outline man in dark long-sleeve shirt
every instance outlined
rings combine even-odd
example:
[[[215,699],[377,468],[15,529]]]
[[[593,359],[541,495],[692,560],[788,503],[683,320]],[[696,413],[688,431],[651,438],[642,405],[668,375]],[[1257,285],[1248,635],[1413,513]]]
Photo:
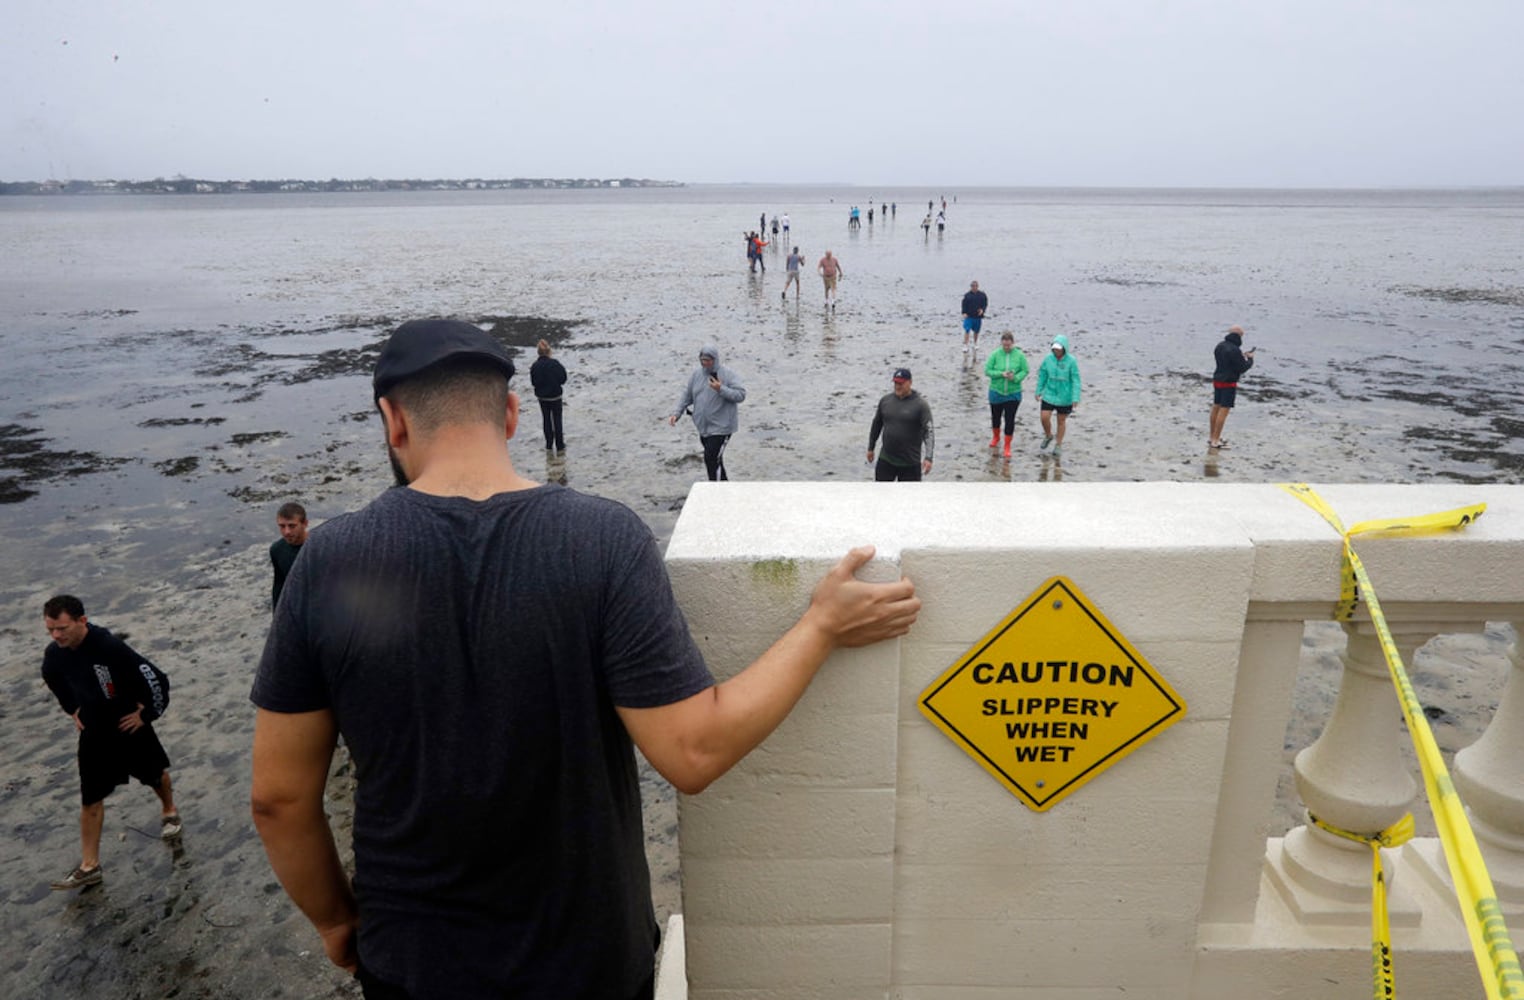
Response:
[[[980,290],[978,281],[972,281],[968,292],[963,296],[961,308],[963,319],[963,354],[977,353],[977,344],[982,325],[982,320],[988,307],[987,294]],[[969,341],[972,334],[972,345]]]
[[[57,595],[44,604],[44,623],[52,640],[44,654],[42,677],[78,733],[78,761],[81,784],[81,863],[65,877],[50,886],[57,891],[82,888],[102,882],[100,850],[104,818],[104,800],[115,787],[134,778],[154,791],[161,803],[161,835],[169,841],[181,835],[181,821],[174,802],[167,757],[151,725],[167,707],[167,691],[147,660],[105,629],[88,623],[81,600],[70,595]]]
[[[932,416],[929,403],[913,389],[911,371],[901,368],[893,373],[893,392],[882,397],[877,406],[870,430],[867,457],[869,463],[874,463],[875,449],[882,432],[884,446],[875,468],[875,481],[920,481],[924,473],[929,473],[932,463],[934,440]]]

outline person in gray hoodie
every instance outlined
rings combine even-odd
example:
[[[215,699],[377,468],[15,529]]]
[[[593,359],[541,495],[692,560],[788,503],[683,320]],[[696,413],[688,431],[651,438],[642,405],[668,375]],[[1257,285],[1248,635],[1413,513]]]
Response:
[[[690,376],[668,421],[671,426],[686,412],[690,412],[703,445],[705,465],[710,482],[729,480],[723,462],[723,452],[730,437],[738,428],[737,405],[746,399],[746,391],[739,377],[731,370],[719,364],[717,347],[705,344],[700,350],[700,368]]]

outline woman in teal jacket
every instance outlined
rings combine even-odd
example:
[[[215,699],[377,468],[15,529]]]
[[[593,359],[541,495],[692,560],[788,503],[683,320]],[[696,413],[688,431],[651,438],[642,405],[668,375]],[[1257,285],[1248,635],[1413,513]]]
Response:
[[[989,354],[984,371],[989,380],[988,399],[991,413],[992,435],[989,447],[993,449],[999,447],[1002,418],[1004,425],[1004,457],[1010,457],[1016,415],[1022,398],[1022,385],[1029,371],[1028,363],[1023,352],[1014,349],[1014,336],[1007,330],[1000,335],[1001,347]]]
[[[1081,379],[1077,364],[1069,353],[1067,337],[1061,334],[1054,338],[1049,356],[1045,357],[1038,370],[1035,395],[1041,405],[1040,416],[1044,437],[1040,447],[1045,450],[1053,443],[1055,457],[1060,456],[1066,428],[1067,419],[1079,402],[1081,394]],[[1050,424],[1050,413],[1058,414],[1056,436]]]

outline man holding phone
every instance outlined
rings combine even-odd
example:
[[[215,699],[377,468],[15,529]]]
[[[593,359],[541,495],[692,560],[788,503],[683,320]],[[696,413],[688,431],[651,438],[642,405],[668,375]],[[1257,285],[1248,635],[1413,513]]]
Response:
[[[706,345],[700,349],[700,368],[692,373],[668,421],[671,426],[686,412],[690,412],[703,446],[706,470],[710,481],[727,481],[728,477],[723,462],[723,452],[730,437],[738,428],[738,404],[746,399],[746,391],[739,378],[733,371],[719,364],[717,347]]]
[[[1216,449],[1227,447],[1227,442],[1221,437],[1225,422],[1234,405],[1239,378],[1254,365],[1254,347],[1244,351],[1242,347],[1243,329],[1237,325],[1230,327],[1222,342],[1215,349],[1215,369],[1213,377],[1214,396],[1209,421],[1209,448]]]

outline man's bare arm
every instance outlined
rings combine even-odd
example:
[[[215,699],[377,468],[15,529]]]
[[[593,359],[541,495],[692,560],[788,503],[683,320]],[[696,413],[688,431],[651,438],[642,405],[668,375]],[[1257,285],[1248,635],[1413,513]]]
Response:
[[[763,741],[779,725],[800,698],[822,663],[835,649],[861,646],[906,634],[922,606],[909,580],[875,584],[856,580],[853,573],[872,558],[873,547],[860,547],[849,552],[817,586],[805,615],[753,663],[735,677],[680,702],[649,709],[617,708],[631,737],[657,771],[680,790],[691,795],[701,791]]]
[[[322,805],[328,772],[337,738],[337,725],[330,710],[288,714],[259,709],[256,716],[251,801],[254,822],[276,876],[292,900],[318,930],[330,961],[353,973],[357,964],[354,937],[358,916],[352,889],[339,861],[337,849]]]

